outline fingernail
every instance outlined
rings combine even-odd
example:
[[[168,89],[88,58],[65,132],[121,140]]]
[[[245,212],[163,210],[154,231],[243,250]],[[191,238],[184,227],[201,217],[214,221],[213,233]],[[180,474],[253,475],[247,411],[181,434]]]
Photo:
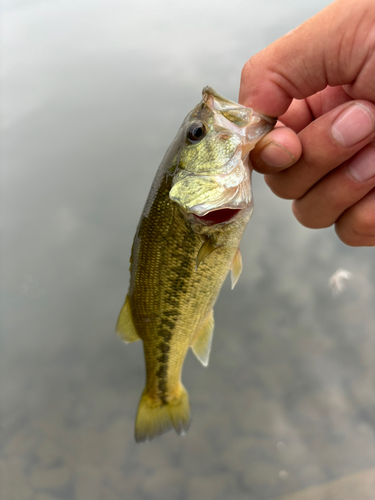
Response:
[[[348,170],[352,177],[358,182],[365,182],[375,176],[375,148],[372,143],[371,146],[367,147],[359,152],[350,162],[348,165]]]
[[[335,120],[332,126],[332,135],[341,146],[346,147],[350,147],[356,144],[374,132],[375,128],[375,122],[373,114],[370,109],[364,105],[356,102],[355,104],[349,105]]]
[[[295,162],[295,158],[287,149],[280,145],[274,142],[270,142],[262,149],[259,156],[261,160],[269,166],[277,168],[287,167],[288,166]]]

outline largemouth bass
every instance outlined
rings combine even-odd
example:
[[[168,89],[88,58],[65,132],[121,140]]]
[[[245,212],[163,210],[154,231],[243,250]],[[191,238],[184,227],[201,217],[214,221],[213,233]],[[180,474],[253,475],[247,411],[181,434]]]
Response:
[[[118,320],[117,333],[124,342],[143,341],[146,370],[146,386],[140,399],[135,427],[136,442],[150,440],[173,427],[180,434],[188,430],[190,422],[190,407],[187,393],[181,382],[182,368],[189,346],[204,366],[208,364],[214,326],[213,307],[227,274],[232,270],[232,289],[241,273],[242,263],[239,247],[241,238],[252,213],[251,169],[248,162],[249,153],[263,136],[272,129],[276,120],[257,114],[252,110],[220,96],[212,89],[206,86],[203,90],[203,99],[186,117],[158,170],[145,205],[134,239],[131,258],[129,290]]]

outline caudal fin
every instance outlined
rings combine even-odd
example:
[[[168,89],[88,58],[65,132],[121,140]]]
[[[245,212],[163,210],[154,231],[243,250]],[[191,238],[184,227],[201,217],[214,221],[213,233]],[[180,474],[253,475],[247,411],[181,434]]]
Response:
[[[135,440],[139,442],[150,440],[174,428],[178,434],[182,434],[188,430],[190,423],[190,406],[187,391],[181,384],[176,398],[172,401],[166,404],[161,402],[157,402],[153,399],[144,391],[142,395],[139,403],[135,426]]]

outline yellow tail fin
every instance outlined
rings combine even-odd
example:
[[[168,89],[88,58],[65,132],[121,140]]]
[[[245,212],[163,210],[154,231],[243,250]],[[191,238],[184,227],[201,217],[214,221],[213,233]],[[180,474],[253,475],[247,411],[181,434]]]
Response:
[[[190,423],[190,406],[187,392],[181,383],[176,399],[165,404],[150,398],[148,394],[144,391],[139,402],[138,410],[135,427],[135,440],[139,442],[150,440],[168,431],[173,427],[178,434],[183,434],[188,430]]]

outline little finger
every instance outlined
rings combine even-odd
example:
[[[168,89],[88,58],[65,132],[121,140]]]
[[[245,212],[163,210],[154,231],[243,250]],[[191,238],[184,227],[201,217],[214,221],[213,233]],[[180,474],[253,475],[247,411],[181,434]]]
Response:
[[[375,188],[362,199],[343,213],[336,223],[335,229],[338,236],[345,244],[352,246],[375,246]]]

